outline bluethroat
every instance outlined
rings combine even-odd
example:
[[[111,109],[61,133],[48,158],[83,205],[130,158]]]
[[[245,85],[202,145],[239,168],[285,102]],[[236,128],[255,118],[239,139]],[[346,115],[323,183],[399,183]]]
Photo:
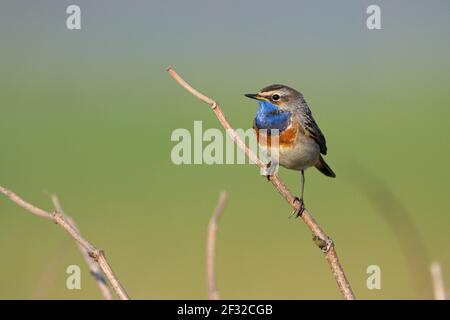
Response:
[[[303,199],[305,180],[304,171],[309,167],[315,166],[320,172],[329,177],[337,177],[332,170],[326,163],[321,154],[326,155],[327,151],[326,141],[324,136],[314,119],[312,114],[302,94],[296,90],[287,86],[278,84],[274,84],[261,89],[257,94],[245,94],[246,97],[258,100],[259,108],[253,123],[253,127],[256,133],[259,145],[266,153],[270,145],[271,137],[276,133],[278,142],[277,151],[277,159],[272,158],[269,153],[269,166],[272,167],[278,164],[288,169],[300,171],[301,179],[301,188],[300,197],[295,199],[300,202],[299,210],[295,211],[296,216],[300,216],[303,212],[305,208]]]

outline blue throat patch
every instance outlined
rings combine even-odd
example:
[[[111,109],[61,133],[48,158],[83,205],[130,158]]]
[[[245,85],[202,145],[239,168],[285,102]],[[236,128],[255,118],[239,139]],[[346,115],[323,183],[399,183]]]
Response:
[[[258,129],[277,129],[281,132],[289,126],[290,122],[291,113],[287,111],[282,111],[275,105],[265,100],[258,100],[259,108],[255,120],[255,124]]]

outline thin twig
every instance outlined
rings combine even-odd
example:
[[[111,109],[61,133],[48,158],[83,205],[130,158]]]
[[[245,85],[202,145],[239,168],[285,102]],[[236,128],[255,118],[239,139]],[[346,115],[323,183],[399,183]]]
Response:
[[[223,211],[228,198],[227,192],[221,192],[219,198],[217,205],[212,215],[208,226],[207,243],[207,276],[208,298],[211,300],[219,300],[219,294],[216,283],[216,241],[217,235],[218,223]]]
[[[302,214],[301,217],[304,222],[310,229],[313,233],[315,242],[324,253],[327,261],[329,264],[334,277],[344,298],[351,300],[355,298],[350,285],[346,277],[343,269],[339,261],[335,248],[333,240],[325,234],[308,210],[305,209]],[[249,149],[231,126],[225,117],[219,105],[215,101],[201,93],[192,87],[176,73],[170,65],[167,70],[174,80],[176,80],[179,84],[193,95],[202,101],[210,105],[215,114],[222,125],[233,140],[238,146],[250,159],[250,160],[263,170],[265,166],[259,159],[253,151]],[[292,207],[295,210],[299,210],[300,203],[296,199],[278,176],[275,174],[268,177],[278,191]]]
[[[446,294],[442,272],[440,264],[437,262],[433,262],[430,267],[430,268],[432,279],[434,296],[435,300],[446,300]]]
[[[113,298],[111,291],[106,280],[105,276],[99,267],[91,257],[86,249],[77,242],[77,245],[83,256],[90,270],[91,274],[97,283],[101,292],[101,293],[105,300],[112,300]],[[76,224],[72,218],[65,213],[60,203],[59,198],[55,195],[51,195],[51,199],[54,207],[56,211],[62,214],[65,219],[69,222],[79,234],[80,232]]]
[[[27,202],[11,191],[1,186],[0,187],[0,193],[2,193],[12,201],[31,213],[40,217],[53,221],[66,231],[76,242],[79,245],[86,250],[91,258],[97,263],[99,267],[108,279],[113,289],[121,300],[128,300],[129,298],[126,292],[115,275],[108,262],[103,251],[96,248],[92,245],[84,238],[81,235],[75,227],[65,218],[63,214],[57,211],[51,213],[34,206]]]

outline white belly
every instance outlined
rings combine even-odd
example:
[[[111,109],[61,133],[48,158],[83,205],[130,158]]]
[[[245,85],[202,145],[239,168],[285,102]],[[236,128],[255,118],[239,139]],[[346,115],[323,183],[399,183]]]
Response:
[[[297,139],[297,143],[290,147],[285,146],[281,146],[278,150],[278,160],[272,151],[271,161],[274,163],[278,163],[282,166],[289,169],[296,170],[303,170],[307,168],[315,165],[319,158],[320,154],[320,149],[317,143],[312,139],[302,136]],[[261,146],[259,146],[263,148],[263,152],[267,155],[267,150]]]

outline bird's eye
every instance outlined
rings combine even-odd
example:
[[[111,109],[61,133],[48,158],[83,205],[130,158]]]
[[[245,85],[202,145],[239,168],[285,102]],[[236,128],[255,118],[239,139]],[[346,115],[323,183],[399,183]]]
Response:
[[[274,94],[272,97],[272,100],[277,101],[281,98],[280,97],[278,94]]]

